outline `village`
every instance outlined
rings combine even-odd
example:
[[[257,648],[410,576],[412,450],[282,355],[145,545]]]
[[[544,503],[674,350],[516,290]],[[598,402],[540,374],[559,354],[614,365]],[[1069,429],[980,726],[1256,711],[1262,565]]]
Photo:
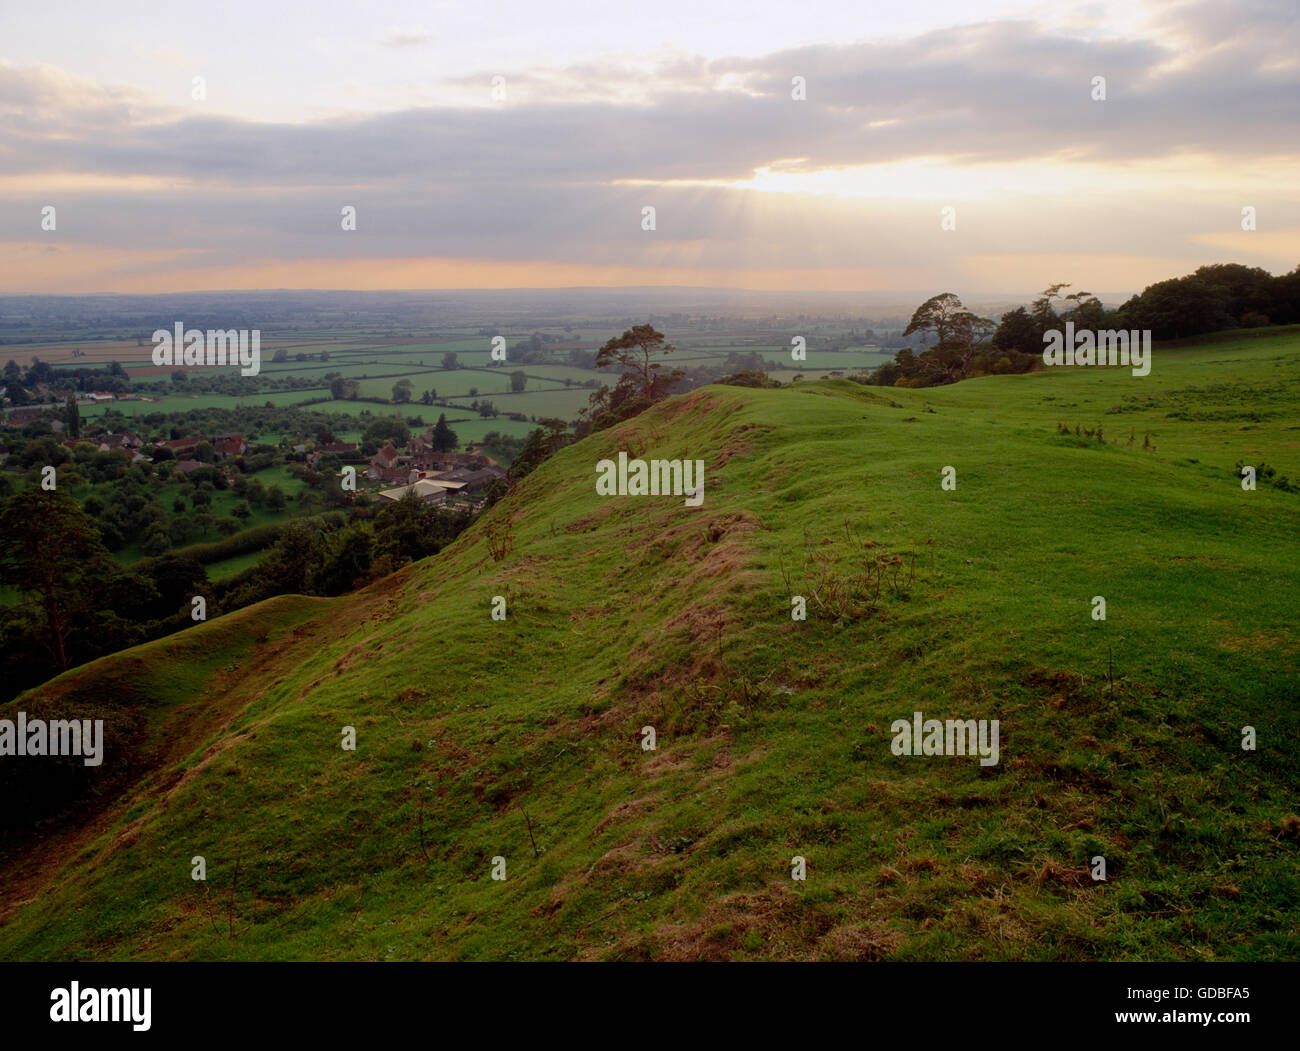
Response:
[[[180,436],[174,427],[171,438],[147,437],[130,429],[113,430],[94,422],[78,420],[72,429],[67,424],[69,412],[117,401],[151,401],[155,399],[118,390],[80,391],[40,382],[32,393],[43,400],[39,404],[9,405],[7,396],[12,383],[0,388],[1,426],[17,428],[35,424],[79,461],[89,453],[123,452],[133,464],[149,464],[156,478],[185,480],[206,468],[215,468],[233,481],[238,474],[250,474],[278,461],[315,487],[323,474],[336,479],[340,503],[368,502],[379,507],[412,494],[425,506],[450,506],[468,510],[481,510],[488,487],[507,476],[506,469],[470,442],[461,453],[445,451],[446,442],[432,425],[399,448],[390,439],[367,458],[374,446],[335,440],[333,433],[281,435],[278,445],[258,444],[241,433],[191,433]],[[0,441],[0,467],[9,460],[7,447]],[[28,430],[35,437],[42,430]]]
[[[475,451],[471,442],[464,453],[442,452],[435,449],[432,428],[426,433],[412,436],[405,453],[399,452],[389,441],[371,458],[365,476],[367,480],[392,486],[378,491],[376,498],[379,503],[399,501],[411,493],[426,506],[442,506],[449,502],[464,503],[466,499],[483,493],[497,481],[504,481],[508,473],[491,458]],[[308,454],[309,465],[313,454],[319,459],[320,453]],[[480,500],[471,500],[473,506],[479,506]]]
[[[330,473],[340,480],[351,476],[359,483],[353,491],[344,486],[344,502],[351,503],[356,494],[367,492],[377,506],[397,501],[412,493],[425,506],[457,505],[476,509],[483,502],[479,498],[494,482],[505,479],[508,472],[489,456],[474,451],[474,442],[461,453],[437,451],[431,427],[427,433],[414,435],[402,452],[388,440],[367,462],[357,443],[333,441],[297,442],[284,450],[287,462],[301,462],[309,472]],[[64,439],[61,444],[73,451],[85,444],[100,452],[122,451],[134,462],[154,462],[156,473],[186,477],[203,468],[219,466],[224,460],[242,468],[241,458],[252,447],[243,434],[233,433],[209,436],[197,433],[151,445],[130,429],[116,433],[92,426],[81,437]]]

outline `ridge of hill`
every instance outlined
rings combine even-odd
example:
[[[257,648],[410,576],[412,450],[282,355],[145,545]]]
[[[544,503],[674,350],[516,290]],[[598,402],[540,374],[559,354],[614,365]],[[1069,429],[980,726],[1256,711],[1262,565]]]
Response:
[[[1296,475],[1300,340],[1293,336],[1161,353],[1141,381],[1124,370],[1064,369],[910,391],[825,380],[772,390],[705,387],[560,451],[446,550],[349,597],[276,599],[74,670],[0,709],[0,715],[116,711],[117,733],[104,765],[113,790],[84,796],[74,816],[8,842],[0,862],[0,957],[22,959],[1295,959],[1300,941],[1300,854],[1295,541],[1300,495],[1266,484],[1243,492],[1234,465],[1266,462]],[[623,450],[629,457],[705,460],[703,507],[672,497],[599,497],[595,464]],[[893,754],[891,723],[924,717],[1000,720],[1000,761]],[[807,621],[791,619],[794,595],[806,597]],[[1093,857],[1106,857],[1107,880],[1090,877]],[[206,859],[206,882],[190,878],[194,856]],[[506,620],[490,619],[494,596],[506,598]],[[343,727],[356,728],[356,751],[340,747]],[[807,880],[791,879],[793,857],[806,859]],[[1256,728],[1256,750],[1241,749],[1245,725]],[[956,468],[956,489],[940,488],[945,466]],[[1107,620],[1091,618],[1097,595],[1106,597]]]

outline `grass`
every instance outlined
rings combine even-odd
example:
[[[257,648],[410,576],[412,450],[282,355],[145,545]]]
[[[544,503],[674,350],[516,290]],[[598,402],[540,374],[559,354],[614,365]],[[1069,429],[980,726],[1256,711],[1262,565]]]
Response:
[[[216,581],[226,579],[254,566],[265,556],[265,551],[253,551],[240,555],[211,563],[205,567],[209,580]]]
[[[443,553],[340,600],[278,599],[68,673],[39,691],[56,702],[128,674],[141,682],[153,760],[121,796],[9,853],[0,901],[0,956],[15,959],[1294,959],[1300,956],[1300,850],[1295,542],[1300,496],[1266,486],[1244,493],[1233,465],[1262,459],[1296,479],[1300,341],[1293,336],[1157,353],[1150,377],[1083,369],[983,379],[931,390],[880,389],[824,380],[777,391],[706,387],[559,453]],[[691,510],[678,498],[601,498],[594,493],[595,463],[624,449],[630,456],[704,459],[705,505]],[[892,755],[890,723],[919,709],[928,717],[999,719],[1001,763]],[[1062,442],[1056,424],[1105,429],[1101,443]],[[807,621],[791,620],[791,592],[809,598]],[[193,855],[207,857],[208,884],[189,880]],[[491,535],[512,537],[501,561],[488,554]],[[1107,882],[1088,877],[1094,856],[1107,858]],[[793,856],[807,858],[808,880],[790,879]],[[339,748],[343,726],[356,727],[357,751]],[[488,616],[495,595],[509,604],[504,623]],[[1245,725],[1256,728],[1257,750],[1240,748]],[[505,882],[488,877],[496,856],[507,861]],[[641,749],[644,726],[656,728],[657,750]],[[940,488],[943,467],[956,468],[956,490]],[[1107,620],[1090,616],[1096,595],[1106,597]]]

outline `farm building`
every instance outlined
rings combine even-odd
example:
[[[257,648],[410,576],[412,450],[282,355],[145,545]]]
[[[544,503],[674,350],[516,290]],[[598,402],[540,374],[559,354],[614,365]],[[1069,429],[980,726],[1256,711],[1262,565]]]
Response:
[[[248,446],[244,436],[240,434],[229,434],[216,436],[212,442],[215,454],[220,457],[225,458],[242,455],[246,450]]]
[[[377,498],[381,503],[401,501],[408,493],[413,493],[424,505],[435,506],[445,503],[449,489],[426,479],[420,479],[408,485],[382,491],[377,494]]]

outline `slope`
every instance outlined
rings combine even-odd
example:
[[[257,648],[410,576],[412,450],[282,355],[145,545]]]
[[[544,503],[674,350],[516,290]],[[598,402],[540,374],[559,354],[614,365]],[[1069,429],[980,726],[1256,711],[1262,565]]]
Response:
[[[112,682],[130,681],[149,760],[120,796],[6,861],[0,947],[3,958],[182,959],[1249,959],[1297,957],[1299,889],[1295,541],[1300,495],[1268,485],[1243,492],[1234,464],[1265,461],[1295,475],[1300,343],[1294,337],[1158,353],[1151,376],[1088,369],[985,379],[933,390],[873,389],[838,380],[770,390],[706,387],[560,452],[444,553],[340,600],[280,599],[70,673],[3,712],[103,693]],[[704,507],[670,497],[598,497],[595,463],[624,449],[630,456],[705,460]],[[928,718],[999,719],[1001,760],[893,754],[891,724],[918,711]],[[207,882],[190,879],[193,856],[206,858]],[[806,597],[807,620],[791,619],[793,595]],[[506,598],[507,620],[490,619],[494,595]],[[1242,750],[1242,726],[1255,727],[1257,748]],[[793,857],[806,859],[807,880],[791,879]],[[343,727],[356,728],[356,750],[340,747]],[[956,489],[940,488],[943,467],[956,468]],[[1093,596],[1105,596],[1107,619],[1093,620]],[[1089,875],[1095,856],[1107,861],[1105,882]],[[493,858],[505,858],[506,880],[492,880]]]

